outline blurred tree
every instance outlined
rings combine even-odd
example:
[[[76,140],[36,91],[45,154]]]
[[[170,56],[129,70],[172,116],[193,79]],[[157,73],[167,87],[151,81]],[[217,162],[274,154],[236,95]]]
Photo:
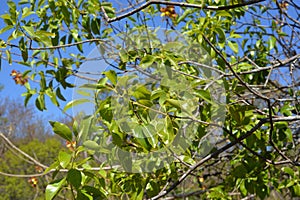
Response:
[[[24,178],[5,176],[0,176],[0,191],[1,195],[0,199],[11,200],[22,200],[45,199],[45,188],[50,178],[46,176],[38,177],[28,177]],[[58,152],[63,148],[61,142],[57,137],[48,135],[50,136],[44,136],[44,142],[37,139],[33,139],[32,141],[26,142],[19,140],[19,142],[15,142],[18,147],[29,155],[36,159],[42,163],[49,165],[55,161]],[[5,152],[2,153],[1,157],[0,168],[0,172],[18,175],[35,174],[42,173],[43,169],[22,157],[15,150],[10,147],[7,147]],[[37,183],[32,182],[31,179],[36,180]],[[5,145],[2,142],[1,145]]]
[[[18,148],[45,165],[50,165],[54,162],[58,152],[64,147],[61,139],[51,133],[51,129],[44,119],[38,114],[32,106],[25,107],[20,100],[13,100],[7,97],[0,100],[0,133],[11,140]],[[23,178],[7,176],[0,176],[0,187],[1,199],[21,200],[44,199],[45,193],[44,195],[45,188],[49,179],[47,176],[37,177],[25,177]],[[4,140],[0,139],[0,156],[1,160],[0,167],[0,172],[2,172],[14,175],[39,174],[43,172],[43,168],[35,164],[23,156],[11,146],[7,144]]]
[[[40,114],[36,112],[36,109],[32,106],[24,107],[23,103],[19,100],[14,100],[8,97],[0,99],[0,131],[6,135],[11,139],[21,139],[24,141],[29,141],[35,139],[43,140],[44,139],[51,134],[51,130],[45,118],[43,118]]]

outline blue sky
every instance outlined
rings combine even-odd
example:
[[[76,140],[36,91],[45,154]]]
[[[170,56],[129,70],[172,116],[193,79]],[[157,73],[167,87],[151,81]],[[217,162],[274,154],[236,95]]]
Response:
[[[23,72],[31,68],[18,64],[14,62],[10,65],[5,59],[2,59],[2,68],[0,72],[0,84],[4,86],[4,88],[0,93],[2,98],[9,97],[13,99],[19,99],[20,101],[24,101],[24,97],[21,97],[22,93],[26,92],[26,88],[23,86],[15,84],[14,80],[10,75],[11,71],[15,70]],[[99,74],[97,78],[99,78],[100,73],[106,69],[105,64],[101,61],[90,61],[86,62],[81,66],[79,71],[87,72],[91,72]],[[42,112],[33,106],[37,112],[46,117],[51,119],[55,116],[64,116],[59,109],[51,103],[51,102],[46,96],[46,104],[47,110]],[[66,90],[61,90],[67,101],[65,102],[60,101],[60,107],[64,108],[65,104],[75,98],[81,98],[84,96],[77,95],[76,90],[68,89]],[[96,48],[84,44],[84,55],[91,58],[99,57],[100,54]],[[92,108],[92,104],[86,103],[68,111],[68,114],[73,114],[73,110],[76,113],[82,111],[86,111],[87,114],[91,112]],[[69,78],[68,82],[82,85],[83,84],[88,82],[78,78]],[[0,8],[0,15],[4,14],[8,12],[9,8],[7,4],[3,4]],[[11,34],[12,30],[10,30],[0,35],[0,38],[6,40],[9,35]],[[29,102],[29,104],[34,105],[36,96],[33,96]],[[30,81],[30,83],[33,87],[36,85],[40,84]],[[0,29],[4,28],[5,24],[0,22]],[[20,54],[18,49],[14,48],[13,52]],[[73,53],[72,48],[68,48],[68,53]],[[84,74],[84,76],[88,76],[94,79],[93,75],[88,75]],[[154,20],[159,22],[160,24],[162,20],[160,17],[159,20]],[[14,0],[14,2],[18,3],[18,0]],[[74,54],[77,53],[75,49]],[[119,8],[119,5],[116,7]],[[5,53],[2,54],[5,56]]]
[[[22,72],[32,68],[25,67],[27,66],[20,65],[14,62],[10,65],[5,59],[2,59],[1,62],[0,81],[0,85],[4,86],[3,90],[0,93],[2,99],[8,97],[12,99],[16,99],[22,102],[24,101],[24,97],[22,97],[22,93],[26,92],[26,87],[19,85],[18,86],[10,75],[11,71],[16,70]],[[29,102],[29,105],[33,105],[34,109],[41,115],[49,119],[58,118],[65,116],[60,109],[53,105],[50,100],[46,96],[46,104],[47,110],[42,112],[38,110],[35,106],[35,100],[36,96],[33,96]],[[65,102],[59,101],[61,108],[64,108],[65,104],[73,98],[73,90],[71,89],[63,90],[62,88],[62,92],[67,101]],[[7,13],[9,9],[7,4],[2,4],[0,7],[0,15]],[[0,35],[0,38],[5,40],[10,35],[11,31],[8,31]],[[87,69],[89,64],[95,64],[92,61],[87,64],[87,63],[83,65],[83,70]],[[73,78],[68,80],[71,83],[79,81]],[[40,84],[30,81],[30,83],[33,87],[36,85]],[[0,29],[4,28],[5,24],[0,22]],[[19,53],[19,50],[13,48],[13,52]],[[72,109],[67,112],[72,115]],[[85,51],[88,55],[90,51]],[[95,57],[95,53],[90,55]],[[5,56],[5,52],[3,52],[3,56]],[[16,3],[19,0],[15,0]]]
[[[0,84],[4,86],[3,90],[0,92],[1,98],[10,97],[8,98],[20,100],[23,103],[24,99],[21,95],[23,94],[22,93],[26,92],[26,88],[23,86],[15,84],[15,82],[11,76],[10,75],[11,71],[15,69],[15,70],[23,72],[23,71],[28,70],[28,67],[23,66],[13,62],[11,65],[4,59],[1,60],[1,65],[2,67],[0,73]],[[48,110],[44,111],[43,113],[41,112],[33,106],[37,112],[44,116],[55,117],[55,118],[61,116],[59,109],[54,106],[53,105],[48,103]],[[9,8],[8,7],[6,3],[2,3],[0,7],[0,15],[7,13]],[[0,37],[2,39],[6,39],[9,35],[10,31],[3,33]],[[4,23],[0,23],[0,29],[2,29],[5,25]],[[36,99],[32,99],[29,103],[29,104],[34,105],[34,100]],[[19,1],[14,1],[17,2]]]

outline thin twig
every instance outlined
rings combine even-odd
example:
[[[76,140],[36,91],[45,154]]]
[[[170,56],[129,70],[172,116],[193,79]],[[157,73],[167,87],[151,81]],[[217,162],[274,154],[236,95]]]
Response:
[[[68,169],[58,169],[60,170],[55,169],[51,169],[45,173],[29,174],[14,174],[2,172],[0,170],[0,175],[11,177],[22,178],[39,177],[44,176],[57,171],[62,173],[66,173],[70,170]],[[120,167],[119,165],[115,165],[117,166],[105,167],[96,167],[88,169],[89,171],[109,170],[116,169]],[[79,168],[77,170],[81,171],[88,170],[84,168]]]
[[[97,42],[95,41],[102,42],[106,42],[105,40],[101,39],[93,38],[95,39],[90,39],[82,41],[76,42],[73,43],[60,45],[47,47],[28,47],[27,50],[44,50],[57,49],[67,47],[75,46],[81,44],[92,42]],[[7,43],[5,44],[12,47],[21,48],[18,45],[10,44],[11,43]]]
[[[41,163],[23,151],[14,145],[2,132],[0,132],[0,136],[6,143],[8,145],[16,151],[25,157],[29,160],[33,162],[35,164],[45,169],[49,167]]]
[[[249,137],[250,136],[263,125],[266,123],[270,122],[270,118],[264,118],[259,121],[254,127],[236,140],[226,145],[212,153],[208,155],[198,162],[188,169],[177,181],[166,190],[162,191],[157,195],[151,198],[151,200],[155,200],[160,198],[166,195],[173,190],[195,170],[200,166],[213,158],[217,157],[220,153],[222,153],[235,145],[241,141]],[[273,122],[284,121],[295,121],[300,120],[300,116],[293,116],[289,117],[280,117],[272,119]]]
[[[269,98],[261,94],[256,90],[250,87],[249,86],[246,82],[244,82],[240,76],[234,70],[231,65],[226,59],[223,55],[209,40],[205,35],[202,35],[203,38],[209,45],[217,54],[217,55],[221,57],[221,58],[225,63],[226,65],[233,74],[239,81],[243,86],[247,88],[247,90],[248,90],[256,96],[262,98],[260,99],[269,100]]]
[[[252,0],[238,4],[223,6],[204,6],[200,4],[195,4],[180,2],[165,1],[155,0],[151,0],[147,2],[146,2],[140,6],[128,12],[121,15],[117,16],[113,18],[109,18],[103,7],[101,5],[101,9],[104,14],[105,20],[109,23],[116,21],[118,21],[134,14],[140,11],[153,4],[173,5],[174,6],[185,7],[202,9],[207,10],[215,10],[213,11],[222,10],[228,10],[241,7],[258,3],[265,1],[266,0]]]

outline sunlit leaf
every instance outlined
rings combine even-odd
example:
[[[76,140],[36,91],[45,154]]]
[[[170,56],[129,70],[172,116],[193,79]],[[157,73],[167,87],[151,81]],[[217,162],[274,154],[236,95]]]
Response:
[[[67,181],[72,184],[75,188],[79,188],[81,185],[82,175],[81,177],[81,172],[75,169],[70,169],[67,174]]]
[[[74,100],[73,100],[67,103],[63,110],[66,111],[71,108],[72,108],[78,105],[90,102],[90,100],[88,99],[76,99]]]
[[[66,152],[62,151],[60,151],[58,155],[58,160],[62,168],[66,168],[69,164],[71,160],[72,156],[72,155]]]
[[[53,130],[54,133],[69,141],[73,140],[72,139],[72,132],[68,126],[62,123],[55,121],[49,121],[50,125],[52,126]]]
[[[112,84],[116,85],[117,83],[117,75],[115,71],[111,70],[105,72],[104,73],[111,82]]]
[[[82,139],[82,141],[85,141],[88,135],[92,130],[94,123],[94,116],[91,115],[89,116],[84,117],[80,124],[80,129],[78,134],[78,138]]]
[[[239,49],[238,48],[238,44],[230,41],[228,41],[228,44],[230,48],[234,53],[238,53]]]
[[[45,192],[45,196],[46,200],[52,200],[57,194],[61,189],[65,183],[66,182],[66,178],[63,178],[63,179],[55,181],[47,185]]]
[[[89,149],[94,150],[98,150],[100,147],[99,146],[95,141],[87,140],[88,141],[84,141],[83,146]]]
[[[140,63],[140,67],[145,68],[143,69],[147,68],[152,65],[155,60],[155,57],[151,55],[145,55],[147,56],[143,57]]]
[[[22,19],[32,14],[34,14],[34,12],[33,12],[27,7],[26,7],[22,9]]]

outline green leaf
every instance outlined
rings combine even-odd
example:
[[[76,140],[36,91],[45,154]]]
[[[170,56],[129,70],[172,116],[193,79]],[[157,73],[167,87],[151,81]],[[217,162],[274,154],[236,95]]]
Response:
[[[145,100],[141,99],[143,100],[138,100],[138,104],[139,103],[146,106],[147,107],[152,107],[153,104],[152,101],[148,100]]]
[[[55,121],[49,121],[49,122],[53,129],[54,133],[69,141],[73,140],[72,139],[72,133],[69,127],[66,125],[62,123]]]
[[[94,116],[92,115],[88,116],[87,116],[83,118],[80,124],[80,130],[78,136],[78,138],[80,138],[84,141],[85,141],[88,135],[91,131],[94,124]]]
[[[143,130],[142,129],[142,125],[136,125],[132,131],[133,131],[133,136],[137,138],[144,138]]]
[[[26,107],[29,101],[32,96],[32,94],[28,92],[29,93],[25,93],[26,96],[24,102],[24,106]]]
[[[105,85],[101,84],[84,84],[80,86],[80,88],[91,89],[91,90],[102,89],[106,87]],[[105,77],[106,79],[108,78],[106,77]]]
[[[57,194],[65,183],[66,182],[66,178],[62,178],[64,179],[58,180],[47,185],[45,193],[46,199],[47,200],[52,200]]]
[[[191,165],[194,165],[196,163],[194,159],[192,157],[188,156],[183,156],[182,160],[187,163]]]
[[[195,11],[191,9],[186,9],[182,15],[179,15],[181,16],[177,19],[177,23],[178,23],[184,20],[188,15],[193,13]]]
[[[288,182],[286,186],[284,187],[288,188],[295,185],[295,179],[288,179]]]
[[[81,177],[81,172],[78,170],[74,169],[70,169],[67,174],[67,181],[77,189],[81,186],[82,176]]]
[[[166,99],[166,103],[167,102],[178,109],[179,111],[182,107],[181,106],[181,101],[172,99]]]
[[[91,101],[88,99],[75,99],[75,100],[68,102],[66,106],[65,106],[63,110],[66,111],[71,108],[77,105],[78,105],[89,102]]]
[[[212,100],[211,99],[210,92],[207,90],[197,90],[196,92],[196,96],[201,98],[207,102],[211,104],[213,104]]]
[[[61,167],[66,168],[69,164],[71,160],[72,157],[73,156],[68,153],[63,151],[60,151],[58,156],[58,160],[59,162]]]
[[[59,169],[57,168],[61,166],[60,165],[58,161],[56,161],[50,165],[44,172],[44,174],[45,174],[52,170],[53,169]]]
[[[26,47],[24,50],[21,50],[21,54],[24,62],[27,62],[28,58],[28,51]]]
[[[86,185],[84,186],[83,186],[81,191],[85,191],[84,195],[85,194],[86,195],[88,194],[93,197],[92,198],[91,200],[96,199],[107,199],[104,191],[101,190],[101,189]]]
[[[6,52],[7,60],[10,65],[12,64],[12,60],[10,51],[8,50],[4,51]]]
[[[88,140],[84,142],[83,145],[85,147],[92,150],[97,150],[101,147],[94,141]]]
[[[91,27],[92,31],[94,34],[99,35],[100,33],[100,27],[101,21],[98,17],[97,19],[93,19],[91,22]]]
[[[146,68],[147,68],[152,65],[155,60],[155,57],[152,55],[146,55],[146,56],[142,58],[140,63],[140,67],[145,69]]]
[[[8,25],[4,27],[5,28],[0,29],[0,35],[9,30],[15,27],[12,25]]]
[[[22,27],[30,36],[35,37],[36,36],[34,28],[31,26],[24,26]]]
[[[46,81],[45,76],[43,71],[40,71],[39,74],[41,78],[40,81],[40,87],[42,91],[45,91],[46,89]]]
[[[174,135],[174,133],[172,121],[170,117],[168,116],[166,116],[165,119],[165,130],[161,133],[158,134],[160,135],[162,139],[165,144],[169,144],[173,141]]]
[[[51,102],[56,106],[59,106],[59,104],[56,98],[56,94],[53,92],[52,88],[47,88],[45,92],[50,98]]]
[[[52,37],[53,38],[57,35],[55,33],[47,32],[48,31],[38,30],[40,31],[36,31],[36,36],[40,37],[44,36],[47,37]]]
[[[247,170],[244,165],[241,164],[241,165],[236,166],[233,170],[233,176],[237,177],[238,178],[244,178],[246,176],[247,172]]]
[[[109,80],[110,80],[113,85],[116,85],[117,83],[117,75],[115,71],[114,70],[110,70],[103,73],[103,75],[104,73]]]
[[[239,49],[238,48],[238,44],[234,42],[228,41],[228,46],[229,44],[230,49],[234,51],[234,53],[238,53]]]
[[[11,15],[9,14],[4,14],[0,16],[2,19],[10,19],[11,17]]]
[[[71,14],[66,6],[61,6],[61,13],[62,13],[64,17],[64,21],[67,25],[68,27],[70,24],[70,18]]]
[[[217,10],[216,16],[227,17],[228,17],[232,18],[232,14],[231,14],[228,12],[224,10],[219,10],[218,12]]]
[[[243,179],[239,179],[237,180],[241,180],[240,188],[239,188],[241,192],[245,197],[247,193],[247,190],[245,184],[245,180]]]
[[[23,61],[26,62],[28,58],[28,53],[25,42],[23,37],[22,37],[19,42],[19,46],[22,54]]]
[[[41,111],[46,110],[45,101],[45,99],[44,94],[40,94],[37,98],[35,102],[36,107]]]
[[[120,58],[122,62],[126,63],[127,62],[129,58],[128,53],[126,50],[122,49],[121,49],[119,53]]]
[[[271,36],[268,40],[268,44],[269,50],[273,49],[275,47],[276,43],[276,38],[273,36]]]
[[[294,174],[294,170],[289,167],[282,167],[281,170],[286,173],[292,176],[293,178]]]
[[[33,10],[32,12],[28,7],[26,7],[22,9],[22,18],[21,16],[22,19],[32,14],[34,14]]]
[[[300,195],[300,184],[299,183],[297,184],[294,186],[293,185],[293,190],[295,194],[296,197],[299,197]]]
[[[76,46],[78,50],[82,53],[83,53],[83,44],[77,44]],[[76,42],[78,42],[82,41],[80,35],[76,40]]]
[[[149,99],[151,94],[149,90],[143,85],[139,85],[141,86],[138,86],[135,90],[133,94],[134,97],[138,99]]]
[[[130,153],[126,151],[121,150],[123,149],[118,148],[117,151],[117,155],[122,166],[125,170],[129,172],[132,171],[132,159]]]
[[[91,97],[93,94],[92,93],[85,90],[77,90],[76,93],[82,96],[88,97],[92,98]]]
[[[220,28],[216,28],[215,30],[218,35],[219,41],[219,43],[221,43],[225,42],[226,38],[224,30]]]
[[[177,50],[184,45],[183,44],[182,42],[169,42],[165,44],[164,47],[165,50]]]
[[[63,101],[67,101],[66,100],[62,94],[59,86],[56,90],[56,96]]]
[[[158,143],[158,140],[155,128],[153,125],[149,124],[145,126],[142,126],[142,129],[144,134],[147,138],[148,141],[153,148],[157,148],[156,147]]]
[[[284,37],[288,36],[288,34],[284,32],[278,32],[278,34],[280,37]]]
[[[8,7],[14,11],[16,10],[16,3],[12,1],[7,1],[7,5],[10,6]]]
[[[6,48],[7,46],[4,40],[0,39],[0,48]]]
[[[114,8],[113,8],[111,3],[108,4],[102,3],[102,7],[105,11],[108,17],[111,18],[115,17],[115,12]]]
[[[163,95],[165,95],[165,91],[163,90],[156,90],[152,91],[152,93],[150,99],[151,101],[160,97]]]
[[[18,3],[18,5],[22,5],[30,3],[29,2],[29,0],[20,0]]]
[[[262,40],[257,40],[255,44],[255,45],[258,49],[262,43]]]
[[[17,39],[19,37],[23,36],[24,34],[20,31],[16,29],[16,31],[15,29],[9,37],[8,40],[9,41],[13,39]]]
[[[75,119],[73,123],[72,130],[73,128],[73,132],[76,137],[78,136],[78,131],[79,125],[76,119]]]

